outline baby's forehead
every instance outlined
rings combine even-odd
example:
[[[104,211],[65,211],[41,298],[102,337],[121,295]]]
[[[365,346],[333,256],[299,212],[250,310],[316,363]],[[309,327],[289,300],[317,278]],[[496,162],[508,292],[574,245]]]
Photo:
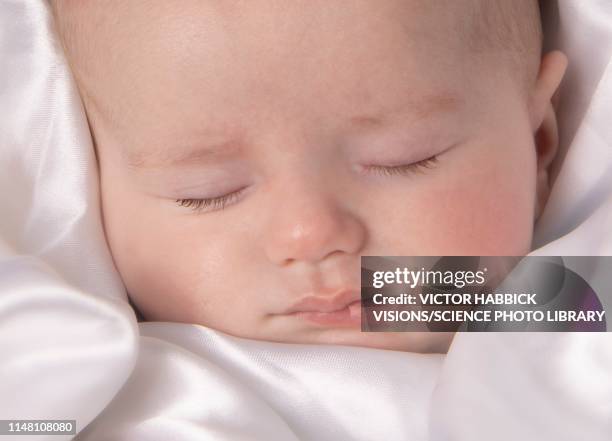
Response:
[[[334,26],[338,35],[357,25],[361,27],[364,42],[376,36],[372,32],[398,24],[402,25],[404,38],[412,39],[420,45],[425,37],[436,40],[462,41],[465,36],[474,44],[485,44],[491,41],[511,45],[527,39],[532,32],[524,32],[533,27],[537,4],[536,0],[440,0],[433,2],[426,0],[348,0],[343,2],[266,0],[236,1],[208,1],[186,0],[179,2],[170,2],[158,0],[135,0],[128,2],[116,0],[102,0],[94,2],[83,2],[75,0],[50,0],[61,32],[70,49],[77,49],[81,55],[95,56],[95,44],[99,38],[111,43],[117,36],[129,40],[145,34],[150,39],[160,35],[179,44],[185,44],[176,36],[198,29],[197,37],[219,44],[213,37],[215,32],[223,32],[224,40],[232,39],[233,44],[245,43],[238,37],[247,36],[249,40],[264,38],[268,34],[277,35],[276,46],[281,46],[294,40],[285,38],[292,34],[308,35],[308,29],[314,31],[323,26]]]
[[[347,0],[342,2],[269,0],[225,1],[184,0],[180,2],[103,0],[94,2],[55,0],[54,7],[69,59],[84,94],[107,114],[122,113],[117,119],[136,117],[161,120],[166,108],[187,115],[202,113],[202,102],[218,110],[216,118],[224,119],[223,109],[234,114],[247,114],[255,102],[261,114],[266,104],[280,106],[290,100],[307,99],[309,94],[317,98],[325,88],[339,96],[344,93],[346,106],[356,106],[372,101],[389,102],[409,89],[420,89],[427,93],[444,83],[464,84],[465,70],[472,69],[475,59],[468,50],[483,53],[490,34],[485,25],[497,28],[496,21],[519,16],[510,4],[527,3],[531,0],[438,0]],[[323,95],[320,106],[332,106]],[[502,27],[516,33],[514,25]]]

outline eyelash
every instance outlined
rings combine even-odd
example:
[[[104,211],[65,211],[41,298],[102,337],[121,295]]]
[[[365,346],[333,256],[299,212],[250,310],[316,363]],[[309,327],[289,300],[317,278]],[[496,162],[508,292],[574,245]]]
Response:
[[[404,165],[394,166],[383,166],[369,165],[364,167],[365,171],[370,171],[378,174],[387,176],[406,175],[421,172],[435,168],[438,163],[438,156],[432,156],[432,157],[413,163]]]
[[[218,197],[202,199],[177,199],[176,202],[180,207],[188,208],[195,212],[199,212],[204,210],[210,208],[214,211],[219,210],[223,210],[226,206],[230,205],[236,201],[242,193],[243,189]],[[387,176],[404,175],[421,172],[434,168],[438,163],[438,157],[434,156],[415,163],[397,166],[381,166],[369,165],[364,167],[365,171],[370,171],[378,174]]]
[[[243,191],[242,189],[219,197],[203,199],[177,199],[176,203],[181,207],[189,208],[195,212],[199,212],[204,210],[210,208],[214,211],[217,210],[222,210],[228,205],[233,204]]]

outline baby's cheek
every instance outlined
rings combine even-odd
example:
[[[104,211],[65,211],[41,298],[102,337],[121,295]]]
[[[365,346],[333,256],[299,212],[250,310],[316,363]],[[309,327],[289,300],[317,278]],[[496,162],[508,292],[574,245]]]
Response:
[[[530,200],[524,188],[509,188],[505,186],[496,186],[483,181],[479,187],[470,184],[458,185],[453,190],[443,194],[438,194],[439,200],[445,202],[432,213],[432,219],[424,221],[437,226],[435,235],[431,236],[432,243],[436,248],[449,254],[488,255],[520,255],[527,252],[531,240],[533,216]],[[491,175],[491,179],[497,178]]]
[[[249,311],[253,308],[239,308],[240,297],[230,294],[244,291],[242,286],[237,285],[235,252],[231,241],[223,231],[222,225],[216,229],[207,228],[203,216],[179,213],[171,207],[141,196],[134,195],[130,201],[123,201],[118,197],[108,204],[106,212],[106,225],[115,261],[131,298],[147,320],[156,320],[204,324],[228,332],[234,330],[228,328],[228,324],[242,323],[246,320],[228,320],[238,315],[227,311]]]
[[[523,255],[529,252],[533,227],[535,187],[535,172],[528,156],[514,156],[499,154],[471,158],[460,166],[450,167],[421,185],[410,196],[410,203],[405,205],[403,216],[396,216],[394,225],[389,229],[403,232],[396,236],[394,250],[399,253],[434,255]]]
[[[104,196],[105,200],[104,213],[106,233],[115,263],[128,292],[132,300],[147,319],[172,319],[180,322],[185,311],[193,311],[197,299],[191,297],[189,288],[193,287],[194,269],[189,258],[189,241],[171,231],[171,226],[155,208],[144,199],[125,189],[122,193],[109,191]]]
[[[434,190],[432,197],[440,201],[432,213],[431,223],[438,225],[437,233],[431,237],[437,247],[448,254],[499,255],[522,255],[529,251],[532,235],[534,218],[535,174],[527,158],[500,154],[488,161],[482,158],[465,171],[450,174],[446,184]]]

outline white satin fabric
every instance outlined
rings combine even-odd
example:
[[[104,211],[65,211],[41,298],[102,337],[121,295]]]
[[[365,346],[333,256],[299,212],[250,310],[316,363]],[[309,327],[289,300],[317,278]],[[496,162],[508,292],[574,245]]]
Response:
[[[278,344],[237,339],[199,326],[167,323],[137,323],[104,241],[98,206],[97,170],[83,109],[53,30],[51,18],[44,0],[0,0],[0,245],[0,419],[76,419],[80,440],[475,440],[612,440],[612,334],[458,334],[447,356],[417,354],[359,348]],[[559,166],[552,196],[536,232],[534,254],[612,254],[612,129],[607,120],[612,111],[612,4],[607,0],[559,1],[559,30],[552,42],[566,51],[572,61],[561,95],[562,142],[567,152]],[[40,436],[35,439],[68,440],[71,436]],[[7,440],[25,440],[23,436],[3,436]]]

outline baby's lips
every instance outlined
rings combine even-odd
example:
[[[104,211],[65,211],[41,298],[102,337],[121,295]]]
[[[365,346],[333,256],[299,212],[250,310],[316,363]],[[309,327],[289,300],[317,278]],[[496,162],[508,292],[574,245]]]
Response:
[[[352,318],[356,318],[361,317],[361,300],[358,300],[348,305],[350,315]]]
[[[344,309],[355,303],[359,303],[361,298],[360,291],[357,289],[344,289],[346,290],[341,290],[332,295],[320,295],[320,294],[304,296],[288,309],[285,314],[289,314],[299,312],[310,312],[329,313],[339,311]]]

